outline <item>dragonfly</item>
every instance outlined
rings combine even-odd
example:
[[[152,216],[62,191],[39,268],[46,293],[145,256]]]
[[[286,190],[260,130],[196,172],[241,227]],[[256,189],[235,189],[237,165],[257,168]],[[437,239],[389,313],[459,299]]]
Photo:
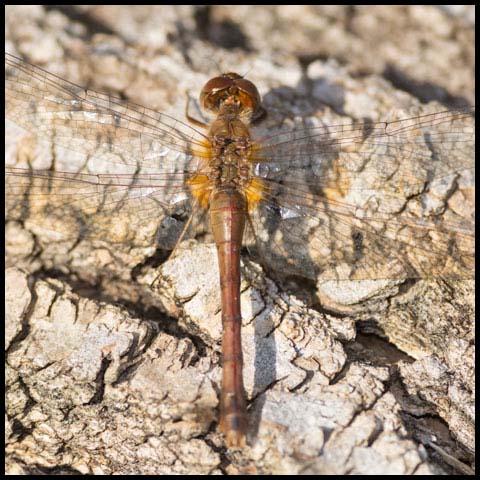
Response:
[[[49,144],[72,151],[71,162],[63,165],[38,166],[32,159],[5,167],[7,217],[58,235],[54,241],[74,235],[131,246],[147,242],[162,243],[173,234],[173,248],[199,226],[209,227],[217,247],[220,280],[223,333],[222,344],[222,388],[220,396],[220,427],[229,448],[243,448],[248,428],[247,401],[242,375],[241,315],[240,304],[240,258],[245,244],[267,270],[336,282],[394,278],[441,278],[452,281],[474,277],[474,243],[473,210],[466,208],[473,191],[474,107],[437,111],[383,122],[357,121],[330,124],[317,116],[308,123],[287,122],[266,132],[260,128],[266,112],[256,85],[242,76],[231,72],[212,77],[202,88],[198,103],[213,119],[208,122],[186,115],[186,121],[110,95],[84,88],[6,52],[5,57],[6,118]],[[73,153],[82,154],[79,162]]]

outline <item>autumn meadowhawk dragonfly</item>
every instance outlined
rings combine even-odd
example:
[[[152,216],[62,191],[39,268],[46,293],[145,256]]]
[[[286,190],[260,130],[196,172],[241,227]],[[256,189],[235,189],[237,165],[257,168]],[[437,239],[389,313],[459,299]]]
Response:
[[[243,385],[240,334],[240,251],[243,240],[267,268],[281,273],[290,272],[323,281],[353,281],[392,278],[420,278],[469,279],[474,277],[473,212],[473,191],[474,107],[452,111],[440,110],[386,122],[352,121],[329,125],[322,116],[313,118],[309,125],[283,125],[267,134],[256,128],[263,114],[257,87],[237,74],[222,74],[206,83],[199,98],[202,106],[216,117],[208,126],[197,120],[189,123],[109,95],[88,90],[6,53],[6,117],[37,136],[44,142],[71,150],[71,161],[59,168],[53,155],[47,165],[28,157],[6,166],[7,219],[22,221],[29,229],[51,233],[53,243],[67,239],[90,238],[133,247],[150,242],[165,245],[167,235],[183,239],[197,217],[209,221],[217,247],[222,290],[223,350],[223,387],[220,402],[220,424],[230,447],[243,446],[247,427],[246,400]]]

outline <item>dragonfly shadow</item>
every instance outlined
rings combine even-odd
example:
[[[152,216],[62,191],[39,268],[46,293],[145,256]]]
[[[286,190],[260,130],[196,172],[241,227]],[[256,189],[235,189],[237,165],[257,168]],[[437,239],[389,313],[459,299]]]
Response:
[[[348,120],[336,119],[332,112],[322,113],[323,104],[312,91],[331,93],[331,102],[339,112],[343,110],[344,95],[341,87],[330,85],[325,78],[309,79],[304,75],[295,87],[278,87],[265,94],[265,109],[273,114],[266,119],[267,127],[259,126],[256,132],[260,147],[255,154],[255,175],[260,185],[261,200],[252,215],[259,255],[265,257],[269,268],[283,275],[297,275],[314,280],[325,272],[333,280],[365,280],[398,277],[400,271],[409,278],[420,278],[450,274],[452,267],[440,264],[449,254],[457,233],[462,234],[460,219],[440,225],[441,221],[428,219],[430,195],[441,183],[472,168],[468,151],[474,137],[468,126],[471,109],[430,113],[410,118],[379,122],[367,117]],[[466,155],[456,160],[452,154],[464,150]],[[458,239],[459,258],[463,255],[462,238]],[[437,233],[438,237],[421,240],[431,232]],[[415,195],[422,196],[418,201],[410,200]]]
[[[261,122],[255,123],[254,138],[259,140],[262,147],[266,146],[265,157],[261,149],[257,175],[267,192],[253,215],[253,225],[255,230],[266,232],[265,236],[257,235],[253,242],[259,250],[259,261],[267,264],[268,270],[289,275],[304,275],[312,280],[318,272],[313,272],[310,267],[315,261],[304,248],[306,233],[311,227],[311,220],[318,222],[318,209],[327,212],[327,205],[322,209],[320,204],[324,204],[324,188],[326,175],[334,171],[334,164],[339,155],[338,143],[332,135],[328,126],[321,125],[322,113],[327,106],[339,114],[344,114],[344,105],[345,97],[343,88],[325,77],[309,78],[304,70],[295,87],[281,86],[270,89],[263,97],[263,105],[268,113]],[[287,243],[279,243],[276,239],[277,232]],[[302,266],[296,256],[300,251],[304,261]],[[273,132],[274,144],[269,148],[269,139]],[[362,119],[365,125],[370,122],[366,119]],[[291,254],[295,257],[292,262]]]
[[[263,96],[262,103],[267,112],[267,118],[278,116],[282,120],[296,116],[311,116],[323,111],[327,105],[337,113],[342,115],[344,114],[345,94],[344,90],[340,85],[336,84],[326,77],[320,76],[312,78],[308,77],[304,71],[294,87],[283,85],[272,88]]]
[[[254,380],[252,405],[255,404],[255,410],[259,413],[251,421],[250,431],[252,438],[256,438],[258,431],[263,402],[257,403],[257,396],[265,397],[262,394],[278,381],[277,360],[277,347],[275,337],[275,325],[271,313],[273,309],[271,306],[264,309],[254,320]],[[252,305],[253,309],[256,306]]]

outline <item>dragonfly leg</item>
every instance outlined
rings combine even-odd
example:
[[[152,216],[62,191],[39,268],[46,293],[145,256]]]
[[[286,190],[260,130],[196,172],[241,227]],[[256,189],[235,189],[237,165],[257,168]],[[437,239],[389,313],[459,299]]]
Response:
[[[187,99],[185,111],[185,116],[189,122],[197,126],[206,129],[210,128],[208,124],[202,121],[195,118],[189,114],[189,109],[191,98],[189,93],[187,93]]]
[[[175,254],[178,248],[178,247],[183,240],[192,222],[194,215],[196,215],[197,211],[198,202],[195,198],[195,200],[192,206],[192,210],[190,215],[181,233],[176,242],[174,247],[169,256],[168,259],[169,260],[174,257]]]

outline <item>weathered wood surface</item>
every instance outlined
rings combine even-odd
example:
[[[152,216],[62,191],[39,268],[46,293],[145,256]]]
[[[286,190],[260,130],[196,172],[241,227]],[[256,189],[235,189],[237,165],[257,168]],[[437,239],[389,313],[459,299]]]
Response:
[[[360,282],[341,286],[335,292],[319,290],[310,282],[286,284],[265,276],[259,266],[245,258],[242,303],[244,319],[245,380],[251,408],[250,447],[241,452],[227,452],[217,429],[220,324],[219,293],[214,247],[192,241],[181,248],[176,257],[164,263],[155,257],[155,247],[139,241],[135,248],[113,248],[106,242],[53,243],[48,232],[14,222],[7,223],[6,294],[7,407],[6,422],[7,473],[173,474],[298,473],[333,474],[414,474],[471,473],[474,445],[473,282],[416,281],[403,284]],[[212,58],[224,68],[247,72],[279,115],[312,114],[324,103],[348,116],[380,118],[393,109],[414,110],[421,98],[458,106],[473,100],[473,27],[466,14],[454,17],[435,7],[344,8],[280,7],[194,9],[190,7],[90,7],[62,10],[28,6],[7,8],[7,48],[80,84],[125,95],[130,100],[183,117],[186,91],[196,92],[215,69]],[[7,135],[7,158],[12,162],[24,155],[47,156],[52,153],[13,126]]]

